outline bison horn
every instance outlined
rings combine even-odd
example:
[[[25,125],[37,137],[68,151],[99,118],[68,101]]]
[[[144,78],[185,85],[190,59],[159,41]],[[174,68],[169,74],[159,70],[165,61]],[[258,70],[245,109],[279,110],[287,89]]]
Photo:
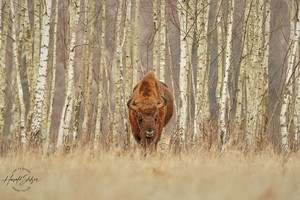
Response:
[[[132,97],[129,101],[128,99],[127,105],[129,109],[136,111],[137,109],[137,107],[133,101],[132,103]]]
[[[164,102],[162,103],[158,103],[158,106],[156,106],[160,109],[167,105],[167,99],[165,97],[161,96],[163,98]]]

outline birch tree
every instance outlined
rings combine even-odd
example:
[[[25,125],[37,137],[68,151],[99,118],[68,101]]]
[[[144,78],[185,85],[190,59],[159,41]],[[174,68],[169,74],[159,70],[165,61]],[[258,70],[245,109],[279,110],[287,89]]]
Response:
[[[159,67],[160,65],[159,74],[159,80],[165,81],[165,75],[166,57],[166,37],[167,33],[166,20],[167,17],[166,12],[166,0],[160,0],[161,9],[160,22],[160,59]]]
[[[106,47],[105,39],[106,17],[106,0],[102,0],[101,10],[102,16],[101,32],[100,55],[99,74],[98,88],[97,107],[96,127],[94,141],[94,150],[99,150],[99,143],[100,137],[102,133],[101,127],[102,119],[101,120],[102,116],[103,96],[103,69],[105,69],[106,63],[105,49]]]
[[[246,77],[246,66],[249,61],[248,56],[248,36],[247,38],[248,30],[248,18],[251,11],[250,6],[250,4],[246,2],[245,5],[243,21],[242,44],[242,48],[241,52],[242,58],[239,73],[237,79],[238,79],[238,83],[236,95],[237,97],[235,121],[235,135],[237,142],[238,142],[240,138],[242,138],[243,127],[245,119],[245,115],[246,105],[245,107],[246,91],[245,85]]]
[[[133,76],[132,84],[135,85],[136,85],[138,81],[138,77],[139,59],[139,53],[138,49],[139,41],[139,30],[140,12],[140,0],[135,0],[135,11],[134,26],[134,30],[133,47],[133,73],[132,78]]]
[[[19,104],[20,114],[20,128],[21,142],[23,149],[24,150],[25,150],[26,144],[26,128],[25,122],[26,124],[25,115],[25,108],[21,78],[21,62],[20,64],[21,55],[20,55],[22,50],[21,48],[23,37],[24,21],[25,9],[24,9],[19,13],[21,14],[16,14],[15,10],[15,6],[12,0],[10,2],[11,6],[12,20],[12,37],[13,41],[12,45],[13,49],[13,62],[17,72],[16,71],[17,91]],[[17,28],[17,21],[21,19],[21,24],[20,22],[21,27]],[[19,17],[16,16],[19,15]]]
[[[131,6],[132,8],[131,0],[127,0],[126,2],[125,0],[125,8],[126,10],[124,24],[125,22],[123,33],[122,42],[122,46],[121,44],[122,49],[125,49],[125,51],[121,51],[121,59],[125,59],[125,63],[126,69],[122,66],[123,60],[120,64],[122,68],[121,74],[122,73],[123,73],[122,80],[121,78],[121,83],[123,82],[121,89],[121,112],[122,121],[124,129],[124,144],[127,148],[130,144],[129,120],[128,111],[127,113],[126,106],[126,101],[129,97],[130,87],[130,82],[131,78],[130,73],[131,64],[130,59],[128,56],[128,53],[130,56],[130,47],[127,43],[131,44],[131,21],[130,23],[131,17]]]
[[[219,132],[221,144],[221,150],[222,152],[226,151],[227,147],[228,131],[228,125],[226,121],[226,107],[229,94],[228,89],[228,83],[230,67],[232,63],[231,62],[231,56],[232,52],[231,48],[232,40],[232,29],[234,10],[234,0],[229,0],[229,13],[228,26],[226,36],[226,49],[225,68],[223,80],[223,85],[221,94],[220,105],[220,111]]]
[[[54,14],[53,40],[52,59],[50,63],[51,63],[49,69],[51,69],[51,71],[49,72],[51,75],[51,84],[49,88],[49,94],[50,92],[49,99],[49,113],[47,114],[46,136],[43,150],[45,155],[46,154],[48,153],[48,149],[50,145],[50,137],[51,123],[51,119],[53,111],[53,105],[55,89],[56,71],[57,58],[56,53],[57,55],[57,34],[58,18],[58,14]],[[60,1],[56,0],[55,5],[54,13],[58,13],[59,11],[59,2]]]
[[[26,126],[27,132],[31,132],[31,136],[28,139],[28,143],[31,143],[32,137],[32,131],[33,125],[32,125],[34,116],[34,112],[36,100],[35,94],[36,96],[37,88],[36,90],[38,80],[39,68],[41,53],[42,28],[42,23],[43,17],[41,13],[43,9],[39,9],[43,6],[41,1],[39,0],[35,0],[33,1],[34,13],[34,19],[33,30],[30,37],[32,41],[27,40],[26,44],[26,48],[28,60],[27,70],[29,90],[30,96],[30,104],[29,102],[30,107],[27,118],[27,128]],[[31,57],[32,55],[32,58],[28,58]]]
[[[42,18],[42,23],[41,32],[42,36],[41,41],[41,51],[39,65],[38,75],[36,83],[35,92],[35,99],[34,106],[33,119],[31,127],[31,142],[35,145],[40,145],[43,139],[44,135],[42,135],[41,125],[42,121],[42,112],[43,108],[44,98],[46,83],[47,65],[48,61],[49,46],[50,32],[50,23],[51,17],[50,19],[51,12],[52,0],[46,0],[43,5],[44,10]]]
[[[267,126],[266,118],[267,114],[267,109],[266,104],[268,95],[267,94],[267,87],[268,83],[266,75],[268,70],[267,65],[265,67],[266,59],[264,55],[266,53],[268,56],[268,51],[269,35],[270,31],[265,28],[265,35],[263,35],[264,27],[268,28],[265,23],[269,23],[266,19],[264,9],[266,2],[261,0],[257,2],[254,14],[254,31],[255,29],[253,40],[254,38],[254,59],[253,57],[254,66],[257,66],[253,74],[255,79],[250,80],[255,84],[254,88],[255,92],[255,98],[253,102],[253,108],[257,108],[254,110],[252,110],[255,122],[252,127],[255,138],[255,144],[257,149],[262,140],[265,131]]]
[[[96,16],[91,19],[92,15],[87,13],[95,13],[96,11],[96,2],[93,0],[90,7],[88,0],[87,2],[86,0],[85,7],[86,14],[85,19],[85,25],[86,23],[84,38],[85,36],[84,43],[86,44],[84,48],[83,61],[83,66],[85,69],[85,77],[86,75],[85,82],[85,96],[84,94],[85,100],[85,111],[83,124],[82,131],[82,143],[84,144],[88,143],[89,139],[89,130],[88,130],[90,119],[91,121],[92,95],[92,86],[93,70],[93,66],[95,35],[95,30]],[[88,24],[90,20],[92,22],[90,27],[88,27]]]
[[[74,101],[73,103],[74,95],[74,61],[75,57],[76,39],[76,30],[79,20],[79,18],[80,0],[76,0],[71,2],[69,6],[70,20],[70,32],[69,55],[69,59],[67,65],[66,80],[65,85],[66,83],[66,93],[60,123],[57,142],[56,146],[59,150],[63,144],[66,149],[69,142],[70,142],[69,131],[72,114]],[[73,135],[73,137],[77,137],[75,136]]]
[[[153,22],[154,26],[153,35],[153,69],[156,73],[156,75],[158,75],[159,65],[159,41],[158,32],[159,28],[158,19],[158,2],[157,0],[153,0]]]
[[[5,103],[5,99],[6,81],[5,83],[6,75],[6,66],[5,59],[7,43],[7,33],[8,29],[9,13],[9,6],[10,4],[8,0],[1,1],[1,5],[5,4],[3,8],[2,5],[0,9],[2,11],[1,16],[3,16],[2,21],[2,26],[0,29],[0,55],[2,55],[0,58],[0,147],[1,147],[4,134],[4,119]]]
[[[207,35],[208,31],[208,19],[210,0],[206,1],[199,1],[197,6],[200,13],[198,15],[196,30],[198,36],[197,57],[198,62],[197,71],[197,77],[196,88],[197,90],[195,96],[195,108],[194,131],[194,141],[196,142],[202,140],[202,135],[201,131],[203,130],[201,126],[204,122],[209,116],[209,110],[208,87],[208,65],[207,61],[208,47],[208,39]]]
[[[224,6],[222,5],[223,1],[219,1],[217,7],[217,17],[216,21],[217,31],[217,40],[218,64],[218,77],[216,91],[216,98],[217,102],[220,102],[220,97],[222,88],[223,72],[223,53],[224,45],[223,38],[224,40],[223,33],[224,32],[223,29],[224,24],[223,21],[224,21],[222,15],[223,17],[223,13],[222,10]]]
[[[113,130],[111,138],[112,139],[111,141],[113,145],[117,145],[118,143],[118,136],[120,124],[119,121],[119,117],[120,113],[121,115],[123,114],[119,112],[121,111],[121,100],[122,88],[121,84],[122,84],[124,78],[123,75],[122,56],[122,52],[123,42],[122,38],[124,35],[124,30],[126,30],[122,25],[122,14],[123,14],[122,10],[123,4],[123,0],[119,0],[118,4],[117,19],[116,24],[117,22],[116,35],[116,50],[115,54],[116,64],[116,72],[117,70],[116,77],[117,78],[116,85],[116,94],[115,98],[116,102],[115,110],[113,120]]]
[[[187,26],[187,1],[183,0],[179,0],[177,5],[179,18],[180,30],[180,69],[179,78],[180,76],[179,83],[179,104],[178,121],[179,141],[180,149],[185,150],[186,150],[186,134],[185,136],[188,126],[187,128],[188,108],[188,85],[189,73],[188,75],[189,70],[188,49],[188,40],[187,35],[188,31]]]
[[[291,115],[291,111],[289,111],[289,106],[291,102],[292,88],[292,78],[294,70],[296,53],[299,44],[300,28],[300,7],[296,1],[292,3],[292,12],[290,30],[290,51],[288,55],[288,63],[287,72],[285,77],[285,81],[283,95],[283,100],[280,115],[281,136],[282,140],[281,142],[282,146],[282,151],[287,152],[289,148],[288,136],[290,124],[289,125],[289,120],[292,116]]]
[[[263,127],[261,132],[266,134],[267,130],[267,126],[268,120],[267,122],[268,114],[268,83],[269,71],[268,73],[269,58],[270,52],[269,54],[270,38],[270,28],[271,18],[270,13],[271,5],[270,0],[266,0],[265,3],[265,23],[263,23],[265,28],[264,32],[265,32],[263,43],[263,52],[262,59],[260,67],[262,70],[262,88],[261,92],[262,100],[262,125]]]
[[[295,99],[294,116],[294,122],[295,126],[294,141],[296,150],[298,150],[299,146],[300,128],[300,77],[300,68],[298,65],[297,74],[296,72],[296,77],[297,77],[294,84],[295,84]]]

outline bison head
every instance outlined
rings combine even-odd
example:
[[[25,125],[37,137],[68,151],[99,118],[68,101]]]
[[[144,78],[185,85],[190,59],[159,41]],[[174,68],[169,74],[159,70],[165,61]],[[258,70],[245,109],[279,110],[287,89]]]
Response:
[[[153,98],[147,97],[145,97],[139,100],[135,101],[132,100],[134,99],[130,99],[127,103],[128,108],[134,111],[135,112],[136,120],[140,130],[141,137],[152,138],[157,130],[158,128],[159,117],[159,113],[160,109],[167,105],[167,101],[165,97],[162,96],[163,102],[160,102]]]

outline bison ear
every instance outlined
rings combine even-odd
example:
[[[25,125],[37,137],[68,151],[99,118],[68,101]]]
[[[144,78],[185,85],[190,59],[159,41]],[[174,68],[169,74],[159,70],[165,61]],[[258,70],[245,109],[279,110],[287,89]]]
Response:
[[[137,111],[137,107],[135,103],[136,102],[132,102],[132,98],[128,100],[127,104],[128,108],[132,110]]]
[[[161,96],[163,98],[164,102],[162,103],[158,103],[157,107],[159,108],[157,109],[160,109],[167,105],[167,99],[165,97]]]

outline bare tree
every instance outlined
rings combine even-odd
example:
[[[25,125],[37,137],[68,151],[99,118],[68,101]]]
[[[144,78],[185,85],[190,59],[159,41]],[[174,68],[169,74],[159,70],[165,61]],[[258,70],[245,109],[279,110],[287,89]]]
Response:
[[[43,6],[44,10],[42,18],[42,22],[41,33],[42,34],[41,41],[41,49],[39,65],[38,74],[36,82],[35,93],[35,99],[34,104],[33,119],[31,127],[31,141],[35,146],[35,144],[39,145],[45,137],[45,132],[46,131],[42,132],[41,127],[41,123],[46,123],[42,121],[42,115],[43,105],[45,100],[45,96],[46,79],[48,59],[49,50],[50,30],[51,12],[52,0],[45,1]]]
[[[186,133],[188,129],[187,123],[188,113],[188,90],[189,70],[189,66],[190,62],[188,58],[188,52],[189,48],[188,43],[188,28],[187,13],[188,9],[187,1],[183,0],[179,0],[177,5],[179,18],[180,28],[180,46],[181,50],[180,55],[180,73],[179,78],[180,76],[179,83],[179,104],[178,121],[178,125],[180,149],[185,150],[186,150]]]
[[[17,89],[18,98],[19,102],[20,116],[20,129],[21,141],[23,149],[24,151],[26,147],[26,124],[25,126],[26,121],[24,97],[23,92],[21,80],[21,62],[20,64],[22,48],[23,32],[23,27],[19,26],[18,28],[17,26],[17,22],[15,21],[21,20],[21,25],[24,24],[25,14],[26,10],[19,11],[20,14],[16,14],[15,9],[16,11],[15,6],[12,0],[11,0],[10,4],[11,4],[12,21],[12,25],[13,53],[13,61],[14,65],[17,70],[16,75]],[[17,136],[20,133],[16,133]],[[16,141],[17,144],[20,141]]]
[[[295,60],[297,50],[299,42],[300,32],[300,7],[296,1],[295,0],[292,4],[292,11],[290,31],[290,50],[288,56],[288,66],[286,75],[283,95],[283,101],[281,109],[280,118],[281,131],[282,139],[282,150],[286,153],[289,149],[288,136],[290,124],[289,120],[292,116],[292,111],[289,110],[289,106],[291,102],[292,94],[292,89],[293,85],[292,81],[293,79],[292,77],[294,72]]]
[[[94,149],[97,151],[100,147],[99,143],[100,138],[103,133],[101,129],[102,118],[103,96],[103,69],[105,69],[106,63],[105,50],[106,46],[105,39],[106,16],[106,0],[102,0],[101,10],[102,12],[101,21],[102,19],[101,30],[101,38],[100,55],[99,74],[98,89],[97,104],[97,108],[96,127],[94,141]]]
[[[229,6],[228,11],[229,9],[229,14],[228,27],[226,37],[226,51],[225,68],[222,87],[220,102],[220,119],[219,124],[220,128],[219,132],[221,144],[221,151],[225,152],[227,148],[228,132],[228,125],[226,119],[226,109],[228,97],[229,96],[228,87],[229,72],[231,64],[231,60],[232,50],[231,46],[232,42],[232,29],[234,10],[234,0],[230,0],[229,2]]]
[[[203,132],[203,128],[205,121],[209,116],[209,108],[208,85],[208,62],[207,58],[208,50],[208,17],[210,5],[210,0],[208,1],[197,1],[198,4],[196,12],[197,16],[197,26],[195,26],[196,30],[195,30],[198,37],[197,56],[198,65],[197,68],[197,79],[196,88],[197,90],[195,96],[195,108],[194,131],[194,141],[202,141]]]
[[[67,64],[66,81],[66,89],[65,100],[63,108],[62,113],[59,129],[57,142],[56,146],[59,150],[62,146],[62,145],[67,146],[70,141],[69,131],[73,108],[74,102],[74,61],[75,57],[76,39],[76,31],[79,20],[79,14],[80,2],[81,1],[77,0],[76,1],[72,1],[69,6],[70,20],[70,36],[71,34],[69,49],[69,59]],[[75,137],[77,136],[73,136],[73,138]]]
[[[0,8],[1,12],[1,16],[3,16],[2,21],[1,19],[2,27],[0,30],[0,55],[2,55],[0,58],[0,146],[2,145],[2,141],[4,136],[4,119],[5,103],[5,99],[6,81],[5,83],[6,75],[6,68],[5,59],[7,43],[7,36],[9,17],[9,6],[10,4],[8,0],[1,1],[1,5],[5,5],[6,6]]]

